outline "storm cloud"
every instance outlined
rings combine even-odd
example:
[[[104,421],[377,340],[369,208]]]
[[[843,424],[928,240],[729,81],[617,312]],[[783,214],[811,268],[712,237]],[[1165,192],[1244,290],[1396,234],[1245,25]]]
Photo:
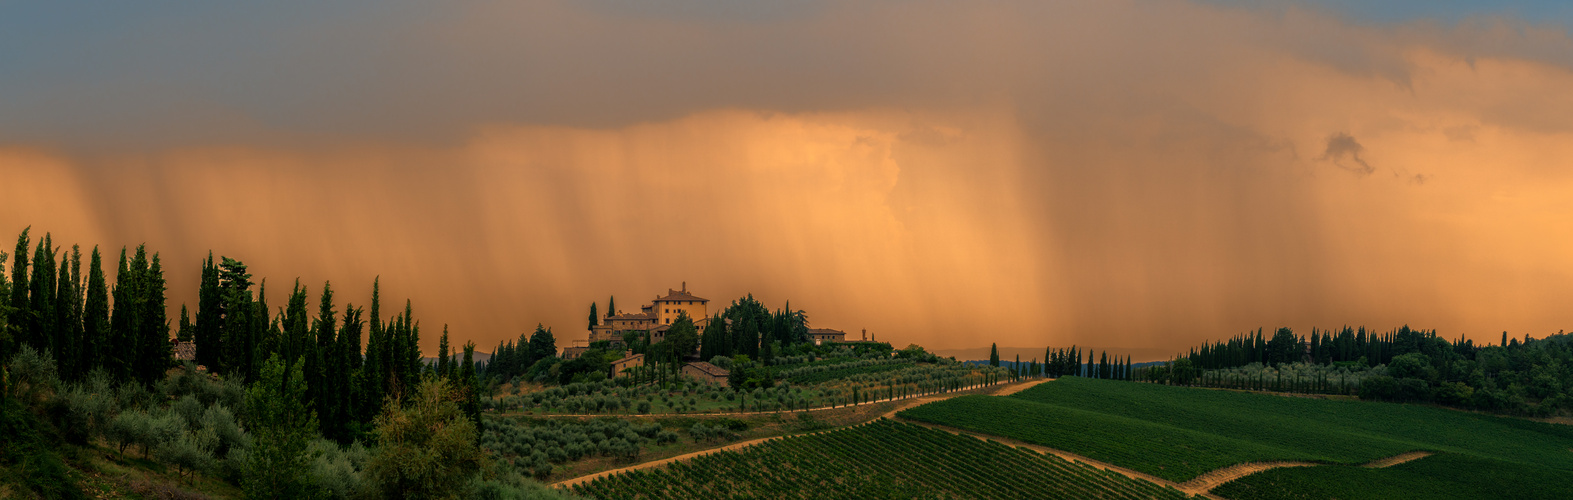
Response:
[[[61,33],[13,23],[0,54],[12,63],[0,86],[0,230],[52,231],[56,242],[148,246],[163,253],[174,304],[194,304],[199,261],[208,251],[243,259],[278,295],[298,276],[315,292],[330,279],[340,299],[363,304],[377,275],[386,297],[412,297],[418,317],[486,346],[542,323],[580,339],[589,303],[614,294],[624,309],[682,282],[698,295],[725,302],[749,292],[773,305],[807,309],[814,326],[879,332],[879,339],[941,348],[1007,345],[1185,346],[1261,326],[1411,325],[1476,337],[1567,328],[1573,269],[1563,251],[1573,239],[1573,135],[1573,45],[1564,33],[1504,17],[1374,24],[1303,8],[1247,9],[1181,1],[792,3],[766,8],[691,3],[659,7],[617,2],[421,3],[319,7],[309,16],[205,5],[195,14],[125,14],[101,30]]]

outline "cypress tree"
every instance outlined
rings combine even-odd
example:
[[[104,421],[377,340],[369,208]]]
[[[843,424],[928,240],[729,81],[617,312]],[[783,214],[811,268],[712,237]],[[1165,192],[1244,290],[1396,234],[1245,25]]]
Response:
[[[178,327],[176,331],[176,340],[182,342],[190,342],[194,333],[194,327],[191,323],[187,306],[182,303],[179,320]]]
[[[334,376],[327,361],[332,355],[330,349],[336,339],[336,314],[333,307],[331,284],[325,281],[319,305],[319,311],[315,319],[313,340],[306,356],[307,398],[320,416],[331,417],[334,413],[329,396],[336,390],[329,382]],[[327,430],[331,424],[323,425],[325,434],[330,434]]]
[[[592,302],[588,318],[588,328],[592,330],[599,325],[599,319],[596,302]]]
[[[255,310],[249,288],[251,275],[247,271],[247,267],[243,262],[222,256],[218,271],[222,302],[222,331],[220,335],[221,353],[221,364],[225,373],[244,377],[249,381],[257,378],[256,368],[253,364],[256,346],[255,332],[251,314]]]
[[[442,335],[439,341],[439,356],[437,362],[437,376],[446,378],[450,378],[450,354],[448,338],[448,327],[445,323]],[[497,357],[494,353],[493,362],[494,367]]]
[[[338,336],[338,345],[336,349],[338,358],[336,362],[339,367],[335,384],[340,390],[336,394],[337,399],[335,403],[336,417],[345,423],[339,439],[343,441],[352,441],[361,431],[362,423],[357,421],[359,408],[363,407],[361,387],[357,382],[360,370],[360,332],[363,326],[361,318],[362,310],[347,303]]]
[[[1020,357],[1017,353],[1015,360],[1012,367],[1012,371],[1019,379],[1022,375],[1022,366],[1020,362]]]
[[[58,372],[63,379],[70,380],[77,378],[77,360],[80,344],[74,336],[74,328],[69,324],[72,314],[73,286],[70,280],[69,265],[69,256],[62,254],[57,268],[55,290],[55,300],[51,308],[54,330],[50,343],[54,349]]]
[[[608,307],[606,314],[608,318],[618,313],[615,307],[615,296],[609,296]],[[25,236],[25,230],[24,233]]]
[[[11,359],[11,344],[13,336],[10,321],[10,295],[11,289],[5,271],[6,260],[10,255],[0,250],[0,360],[6,360]],[[0,379],[0,394],[5,394],[7,390],[6,383]]]
[[[530,340],[530,349],[532,357],[537,360],[556,356],[557,352],[555,344],[555,340],[550,330],[539,323]]]
[[[28,330],[27,343],[37,349],[50,351],[53,355],[58,356],[59,351],[53,343],[57,340],[55,335],[54,320],[56,276],[51,234],[46,232],[46,236],[37,244],[33,259],[33,271],[31,282]]]
[[[154,252],[150,262],[145,257],[145,245],[138,245],[138,261],[149,262],[146,268],[141,268],[140,290],[141,295],[138,327],[136,329],[137,361],[135,367],[135,377],[146,386],[162,378],[165,372],[171,365],[171,348],[169,338],[165,292],[166,284],[163,276],[160,255]]]
[[[464,388],[464,400],[463,409],[468,417],[475,423],[477,429],[480,429],[479,385],[477,380],[473,356],[476,345],[472,342],[467,342],[464,347],[464,354],[459,376],[460,386]],[[476,437],[479,439],[479,432]]]
[[[401,360],[404,378],[402,386],[412,391],[418,386],[420,379],[420,373],[423,366],[422,357],[422,352],[419,346],[419,325],[414,321],[410,300],[406,299],[404,326],[405,332],[404,339],[405,343],[404,352],[405,357]]]
[[[30,226],[22,231],[18,238],[15,250],[12,256],[11,278],[9,303],[13,310],[11,317],[13,326],[20,328],[25,324],[25,320],[21,318],[30,308],[29,294],[30,290],[28,253],[30,245]]]
[[[991,343],[991,350],[989,362],[990,366],[995,367],[1000,366],[999,353],[998,355],[997,343]]]
[[[266,294],[266,279],[259,284],[257,300],[253,302],[253,310],[251,314],[252,323],[250,327],[252,331],[251,337],[255,343],[252,353],[251,363],[252,371],[256,376],[260,376],[260,370],[263,362],[271,355],[279,351],[279,337],[277,329],[271,328],[273,324],[270,318],[270,310],[267,303]]]
[[[372,300],[369,311],[370,324],[366,346],[365,361],[361,371],[361,392],[359,396],[361,404],[359,419],[367,423],[379,413],[385,393],[383,389],[387,379],[386,365],[383,363],[385,346],[380,318],[380,277],[374,283]]]
[[[122,247],[115,284],[112,293],[113,297],[107,348],[104,354],[105,365],[112,377],[118,381],[129,380],[131,371],[128,354],[131,325],[135,309],[132,305],[135,277],[129,272],[126,248]]]
[[[225,298],[220,285],[220,275],[211,251],[208,258],[204,261],[199,285],[197,310],[194,327],[194,334],[196,363],[205,366],[211,371],[223,371],[222,360],[223,348],[222,344],[223,330],[223,310]]]
[[[108,290],[99,249],[95,246],[90,258],[89,272],[83,314],[83,355],[84,361],[83,366],[85,370],[104,367],[107,350],[109,346],[109,303]]]

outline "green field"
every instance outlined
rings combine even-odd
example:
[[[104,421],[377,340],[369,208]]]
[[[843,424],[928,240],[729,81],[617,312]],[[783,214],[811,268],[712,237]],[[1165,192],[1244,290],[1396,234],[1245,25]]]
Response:
[[[572,492],[595,498],[996,498],[1186,498],[1179,491],[1026,450],[908,424],[880,420],[867,425],[771,441],[732,452],[720,452],[654,469],[619,474],[572,487]]]
[[[1273,460],[1299,460],[1337,464],[1357,464],[1414,450],[1444,452],[1516,464],[1535,464],[1563,474],[1573,474],[1573,428],[1422,406],[1285,397],[1218,390],[1208,390],[1069,377],[1041,385],[1009,397],[967,396],[925,405],[902,412],[902,417],[1023,440],[1061,449],[1180,482],[1208,471],[1237,463]]]
[[[1336,498],[1346,500],[1403,498],[1408,499],[1509,498],[1523,500],[1573,498],[1573,484],[1568,483],[1568,471],[1459,454],[1441,454],[1387,468],[1371,469],[1354,466],[1330,466],[1275,469],[1246,477],[1214,488],[1211,493],[1235,500],[1265,500],[1319,498]]]

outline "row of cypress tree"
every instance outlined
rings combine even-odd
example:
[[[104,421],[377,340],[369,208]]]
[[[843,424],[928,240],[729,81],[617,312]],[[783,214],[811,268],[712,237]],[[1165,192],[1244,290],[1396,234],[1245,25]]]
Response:
[[[9,359],[22,344],[52,354],[63,378],[75,380],[95,369],[102,369],[117,381],[136,380],[147,384],[162,377],[170,358],[162,266],[157,252],[150,256],[142,245],[131,255],[122,247],[114,287],[108,286],[99,249],[93,248],[86,277],[82,275],[80,246],[73,245],[69,254],[55,246],[49,233],[33,245],[28,227],[21,232],[10,260],[9,279],[0,271],[0,359]],[[0,251],[0,267],[7,257]]]
[[[1100,356],[1090,352],[1084,365],[1081,360],[1081,350],[1077,347],[1073,346],[1069,348],[1055,349],[1051,347],[1046,348],[1045,355],[1046,362],[1040,365],[1035,358],[1027,365],[1022,364],[1018,355],[1011,367],[1018,377],[1040,375],[1048,377],[1075,376],[1121,380],[1133,380],[1132,362],[1129,356],[1122,358],[1118,356],[1111,358],[1108,352],[1103,352]],[[996,367],[1001,366],[997,344],[991,344],[991,350],[989,364]]]

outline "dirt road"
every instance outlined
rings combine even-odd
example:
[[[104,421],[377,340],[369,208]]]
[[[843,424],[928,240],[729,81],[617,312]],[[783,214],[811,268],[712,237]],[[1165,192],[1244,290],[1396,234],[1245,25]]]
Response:
[[[776,436],[745,441],[668,458],[656,460],[569,479],[553,484],[553,486],[563,488],[602,477],[622,472],[660,466],[675,461],[686,460],[709,454],[746,447],[783,436]],[[897,412],[926,403],[964,395],[961,391],[912,398],[897,398],[896,401],[905,401],[900,406],[876,418],[893,418]],[[1005,385],[999,388],[993,395],[1006,395],[1015,393],[1048,380],[1041,379]]]

